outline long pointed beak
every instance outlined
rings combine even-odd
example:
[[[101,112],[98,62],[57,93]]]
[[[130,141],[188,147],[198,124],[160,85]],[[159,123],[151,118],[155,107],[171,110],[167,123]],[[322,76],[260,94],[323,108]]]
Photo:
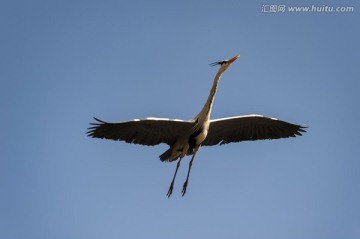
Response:
[[[237,55],[231,59],[227,61],[231,64],[232,63],[240,57],[240,54]]]

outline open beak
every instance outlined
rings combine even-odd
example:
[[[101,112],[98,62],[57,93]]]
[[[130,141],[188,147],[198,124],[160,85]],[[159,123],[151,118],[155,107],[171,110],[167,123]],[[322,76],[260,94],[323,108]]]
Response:
[[[240,57],[240,54],[237,55],[231,59],[227,61],[231,64]]]

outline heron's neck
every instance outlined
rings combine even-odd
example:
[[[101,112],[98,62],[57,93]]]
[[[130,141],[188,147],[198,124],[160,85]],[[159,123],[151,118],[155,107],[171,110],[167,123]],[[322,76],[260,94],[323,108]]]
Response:
[[[220,68],[214,79],[212,87],[210,91],[210,93],[206,102],[201,111],[201,112],[194,118],[200,122],[204,122],[209,120],[212,108],[213,103],[217,89],[218,84],[221,77],[224,71]]]

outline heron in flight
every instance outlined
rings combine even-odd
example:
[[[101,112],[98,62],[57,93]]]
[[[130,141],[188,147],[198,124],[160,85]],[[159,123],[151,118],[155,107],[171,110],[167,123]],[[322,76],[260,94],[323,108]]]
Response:
[[[161,161],[165,161],[172,162],[178,160],[174,175],[167,194],[168,198],[172,194],[174,183],[182,158],[187,155],[192,155],[188,168],[187,176],[182,188],[182,197],[186,193],[189,177],[194,158],[201,146],[207,146],[220,145],[233,142],[274,139],[302,136],[301,132],[306,132],[303,126],[290,123],[273,118],[255,114],[210,120],[213,103],[219,81],[222,75],[241,55],[237,55],[229,60],[225,60],[209,64],[212,66],[220,66],[220,68],[215,76],[208,98],[199,114],[192,120],[184,120],[161,118],[153,118],[135,119],[130,121],[114,123],[107,122],[94,118],[98,122],[90,124],[92,125],[87,133],[89,137],[123,141],[130,143],[153,146],[163,143],[170,145],[169,149],[159,156]]]

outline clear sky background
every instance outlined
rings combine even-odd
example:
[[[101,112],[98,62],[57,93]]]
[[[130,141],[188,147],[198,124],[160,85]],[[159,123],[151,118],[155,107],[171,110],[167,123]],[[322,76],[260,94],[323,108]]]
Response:
[[[117,238],[233,238],[316,239],[360,238],[360,129],[359,4],[355,1],[250,1],[246,3],[239,1],[35,1],[1,1],[0,6],[0,111],[0,238],[12,239]],[[304,137],[268,141],[248,142],[201,148],[194,162],[187,193],[183,198],[180,192],[187,173],[188,158],[184,159],[179,172],[172,197],[168,199],[166,195],[176,164],[159,162],[158,156],[167,149],[166,145],[148,147],[86,137],[86,129],[94,116],[107,121],[123,121],[135,118],[156,117],[191,119],[199,112],[208,95],[217,67],[210,68],[208,63],[231,58],[237,54],[242,55],[224,75],[220,83],[213,108],[212,119],[255,113],[310,126]],[[354,13],[261,13],[263,4],[284,4],[288,6],[354,6]]]

